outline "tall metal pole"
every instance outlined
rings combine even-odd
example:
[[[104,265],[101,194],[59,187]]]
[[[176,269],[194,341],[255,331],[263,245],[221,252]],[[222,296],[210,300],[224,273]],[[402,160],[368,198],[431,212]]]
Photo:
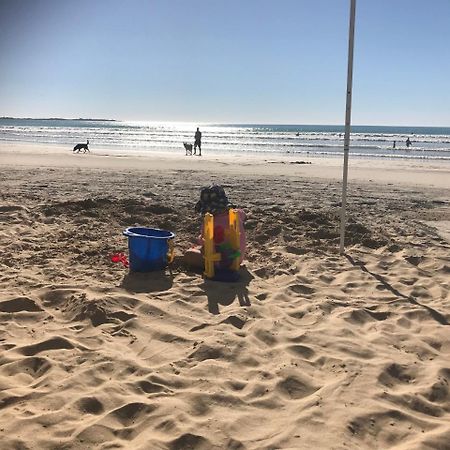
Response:
[[[344,140],[344,160],[343,175],[342,194],[341,213],[340,236],[340,254],[344,253],[345,230],[346,226],[347,187],[348,171],[349,146],[350,140],[351,112],[352,88],[353,66],[354,33],[355,21],[355,12],[356,0],[351,0],[350,7],[349,37],[348,50],[347,88],[346,99],[345,129]]]

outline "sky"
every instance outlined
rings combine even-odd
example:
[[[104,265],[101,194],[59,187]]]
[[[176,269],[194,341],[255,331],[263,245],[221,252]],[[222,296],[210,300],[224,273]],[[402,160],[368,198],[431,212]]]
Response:
[[[109,118],[121,120],[168,121],[262,124],[343,124],[345,117],[349,7],[349,0],[21,0],[0,0],[0,116]],[[354,59],[352,124],[365,125],[403,125],[450,126],[450,0],[357,0]]]

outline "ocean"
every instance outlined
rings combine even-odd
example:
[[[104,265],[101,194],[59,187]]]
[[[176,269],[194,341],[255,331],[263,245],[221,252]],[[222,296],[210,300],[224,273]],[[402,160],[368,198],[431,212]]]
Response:
[[[98,149],[106,149],[123,153],[160,151],[172,153],[179,152],[184,153],[183,142],[193,143],[195,131],[198,125],[202,133],[202,152],[243,154],[241,153],[294,154],[330,157],[343,155],[344,126],[330,125],[274,125],[252,124],[215,124],[144,122],[80,119],[30,119],[0,118],[0,142],[27,142],[43,144],[56,144],[66,146],[70,149],[77,143],[84,142],[89,138],[91,151]],[[435,159],[450,160],[450,127],[360,126],[352,126],[350,153],[354,156],[365,158]],[[407,137],[411,140],[412,146],[407,149],[406,144]]]

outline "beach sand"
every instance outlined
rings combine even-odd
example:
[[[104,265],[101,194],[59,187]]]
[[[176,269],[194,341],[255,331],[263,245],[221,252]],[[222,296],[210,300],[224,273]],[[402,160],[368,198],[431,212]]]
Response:
[[[102,152],[76,156],[66,149],[4,144],[0,145],[0,449],[374,449],[450,449],[450,167],[445,162],[352,160],[349,173],[347,254],[338,255],[341,160],[288,156],[280,157],[202,156],[127,156]],[[238,283],[210,282],[184,265],[181,256],[198,234],[200,221],[193,209],[201,187],[214,181],[224,186],[230,199],[247,212],[248,255]],[[110,260],[111,253],[128,250],[122,230],[132,224],[174,230],[177,256],[170,271],[136,275]]]

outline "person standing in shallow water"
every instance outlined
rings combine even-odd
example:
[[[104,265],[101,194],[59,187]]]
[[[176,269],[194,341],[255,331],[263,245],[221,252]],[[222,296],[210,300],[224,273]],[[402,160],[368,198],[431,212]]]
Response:
[[[194,150],[193,154],[196,155],[196,149],[198,146],[199,151],[198,156],[201,156],[201,140],[202,134],[199,129],[198,127],[197,130],[195,134]]]
[[[409,138],[409,136],[406,141],[406,147],[409,148],[412,144],[412,143]]]

